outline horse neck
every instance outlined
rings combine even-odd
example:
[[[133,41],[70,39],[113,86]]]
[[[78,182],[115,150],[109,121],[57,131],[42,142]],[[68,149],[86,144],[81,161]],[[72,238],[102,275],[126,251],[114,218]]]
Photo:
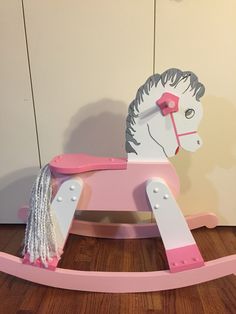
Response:
[[[136,129],[135,134],[135,138],[140,145],[135,145],[134,148],[137,154],[133,153],[128,153],[128,162],[159,162],[157,161],[164,162],[168,162],[168,160],[161,145],[158,144],[150,135],[148,131],[148,127],[146,123],[144,125]]]

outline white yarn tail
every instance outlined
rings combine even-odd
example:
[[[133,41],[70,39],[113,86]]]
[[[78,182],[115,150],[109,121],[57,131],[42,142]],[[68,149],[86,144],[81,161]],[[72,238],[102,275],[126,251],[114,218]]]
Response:
[[[47,267],[48,263],[52,257],[56,256],[59,257],[54,228],[50,207],[52,195],[51,176],[49,165],[45,165],[41,170],[32,188],[31,196],[30,201],[30,212],[27,223],[25,234],[25,243],[23,251],[23,254],[28,254],[31,263],[35,262],[39,258],[45,267]]]

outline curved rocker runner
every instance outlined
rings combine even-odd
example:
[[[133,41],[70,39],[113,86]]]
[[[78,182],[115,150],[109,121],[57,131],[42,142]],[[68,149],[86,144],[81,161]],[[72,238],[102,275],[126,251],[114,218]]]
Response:
[[[24,255],[23,260],[0,251],[0,270],[23,279],[54,287],[77,290],[103,292],[140,292],[173,289],[196,284],[236,273],[236,255],[227,256],[205,263],[190,230],[204,226],[211,228],[217,226],[217,219],[214,214],[206,213],[184,217],[176,201],[179,190],[179,180],[174,168],[167,159],[177,154],[180,148],[193,152],[203,144],[197,132],[203,111],[200,99],[206,90],[194,73],[169,68],[165,73],[152,75],[139,89],[135,98],[130,104],[126,124],[126,145],[127,159],[95,157],[84,154],[69,154],[57,156],[47,165],[42,168],[33,187],[29,207],[21,210],[24,216],[28,216],[25,237]],[[98,237],[122,239],[129,238],[146,238],[161,235],[169,267],[167,271],[138,272],[114,272],[80,271],[57,268],[67,238],[69,233]],[[156,224],[105,224],[75,220],[76,210],[115,211],[152,211]]]
[[[168,271],[136,272],[110,272],[88,271],[80,271],[58,268],[54,271],[50,271],[46,269],[22,264],[22,259],[16,257],[5,253],[0,252],[0,260],[1,270],[4,272],[26,280],[45,285],[58,288],[86,291],[100,292],[117,293],[139,292],[158,291],[173,289],[189,286],[229,275],[235,272],[236,266],[236,255],[229,256],[206,262],[204,267],[197,268],[190,270],[174,273]]]

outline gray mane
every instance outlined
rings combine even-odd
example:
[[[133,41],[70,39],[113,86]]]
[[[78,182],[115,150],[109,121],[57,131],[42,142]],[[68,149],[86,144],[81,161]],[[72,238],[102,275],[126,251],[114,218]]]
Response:
[[[204,95],[205,89],[204,85],[198,81],[197,76],[193,73],[189,71],[184,72],[178,69],[173,68],[168,70],[161,74],[155,74],[148,78],[146,82],[139,88],[137,92],[136,97],[129,106],[127,119],[126,120],[126,143],[125,147],[127,153],[133,153],[137,154],[131,143],[135,145],[141,145],[135,140],[134,135],[135,131],[134,126],[138,117],[140,112],[139,107],[143,100],[143,94],[149,95],[150,90],[154,87],[158,87],[157,86],[160,82],[164,88],[167,82],[172,82],[168,85],[175,87],[182,81],[190,80],[189,85],[185,91],[189,90],[194,92],[193,95],[198,102],[203,95]]]

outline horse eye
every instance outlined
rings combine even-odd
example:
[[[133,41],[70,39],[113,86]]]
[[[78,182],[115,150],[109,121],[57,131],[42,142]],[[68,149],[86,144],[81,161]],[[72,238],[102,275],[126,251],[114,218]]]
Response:
[[[193,109],[187,109],[185,112],[185,117],[188,119],[194,118],[193,117],[195,114],[195,110]]]

